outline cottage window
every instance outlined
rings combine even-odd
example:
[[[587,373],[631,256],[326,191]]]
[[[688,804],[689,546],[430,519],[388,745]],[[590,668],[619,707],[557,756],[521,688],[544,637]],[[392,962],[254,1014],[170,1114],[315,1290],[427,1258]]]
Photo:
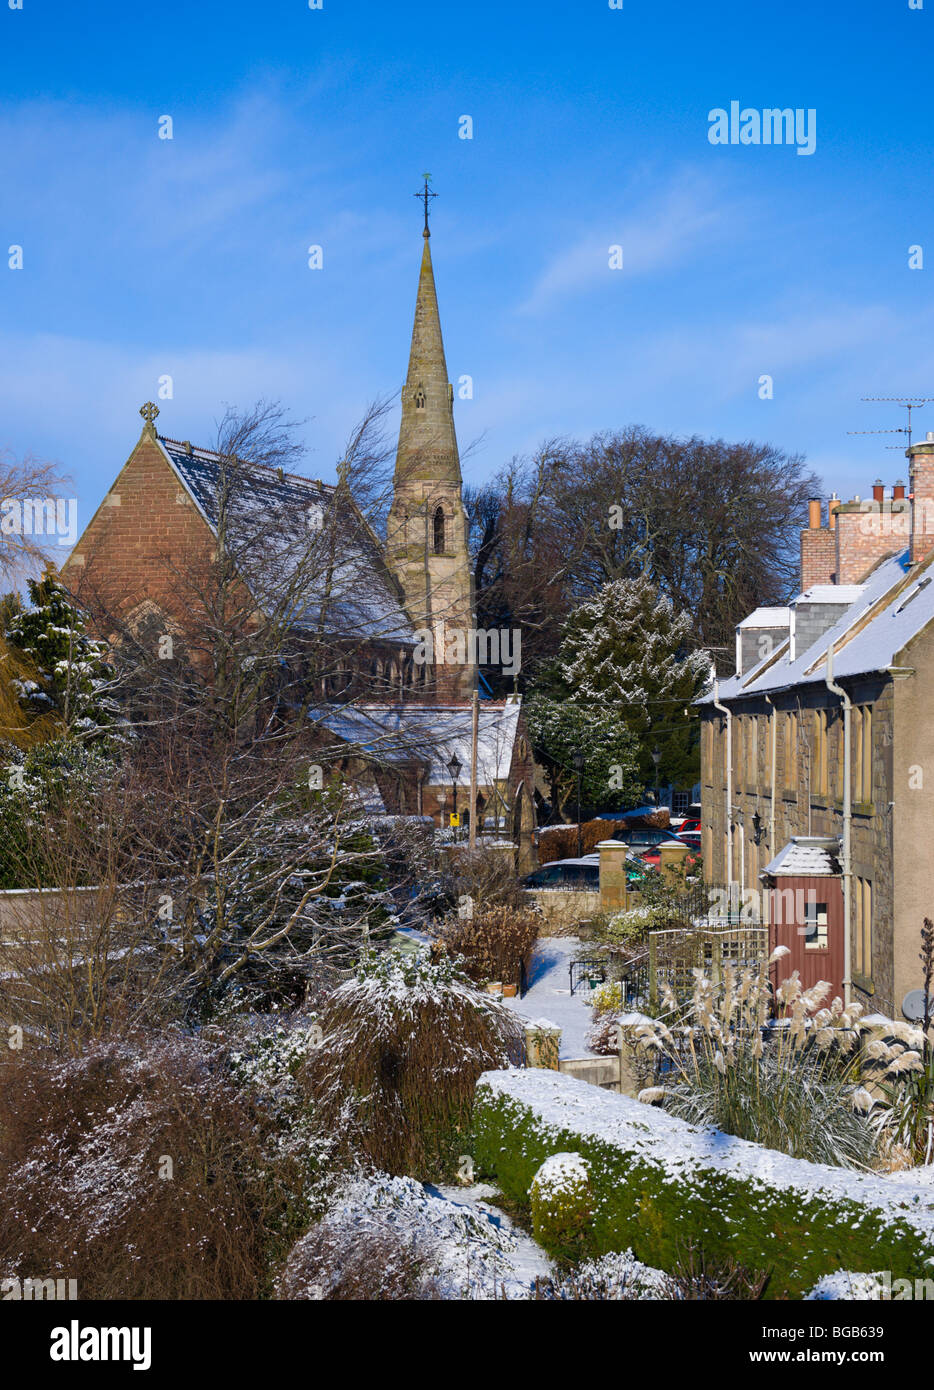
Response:
[[[872,973],[872,886],[871,881],[857,877],[855,881],[855,899],[856,933],[854,959],[855,973],[866,980],[870,980]]]
[[[793,711],[788,711],[785,716],[784,729],[784,788],[786,792],[797,790],[798,733],[797,722],[797,714]]]
[[[804,945],[807,950],[828,949],[828,921],[827,904],[808,901],[804,906]]]
[[[854,712],[854,726],[853,733],[855,765],[853,783],[854,798],[859,802],[866,803],[872,802],[872,706],[859,706]]]

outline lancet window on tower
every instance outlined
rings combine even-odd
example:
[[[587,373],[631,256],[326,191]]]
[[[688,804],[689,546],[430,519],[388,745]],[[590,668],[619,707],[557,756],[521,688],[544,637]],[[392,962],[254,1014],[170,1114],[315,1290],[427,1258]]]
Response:
[[[445,518],[443,508],[439,505],[434,513],[433,524],[433,548],[436,555],[444,554],[445,550]]]
[[[416,410],[424,410],[426,407],[426,396],[423,388],[420,384],[415,391],[414,402]]]

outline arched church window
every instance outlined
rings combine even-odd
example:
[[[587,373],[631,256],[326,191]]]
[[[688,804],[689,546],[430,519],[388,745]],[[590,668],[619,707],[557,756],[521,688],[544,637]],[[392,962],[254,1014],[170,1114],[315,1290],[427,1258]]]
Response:
[[[426,407],[426,398],[424,390],[420,384],[415,391],[414,401],[416,410],[424,410]]]
[[[443,508],[439,505],[434,513],[433,526],[433,548],[436,555],[444,554],[445,548],[445,520]]]

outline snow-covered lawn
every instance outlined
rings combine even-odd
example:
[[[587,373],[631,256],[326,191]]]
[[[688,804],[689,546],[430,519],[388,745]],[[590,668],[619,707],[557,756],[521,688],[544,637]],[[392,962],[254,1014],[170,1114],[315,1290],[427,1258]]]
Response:
[[[585,983],[577,987],[573,998],[570,993],[569,974],[570,965],[581,945],[580,939],[572,936],[542,937],[536,944],[529,973],[530,987],[522,999],[507,1000],[519,1013],[531,1021],[548,1020],[562,1029],[560,1057],[570,1059],[597,1055],[586,1046],[586,1037],[592,1022],[589,987]]]

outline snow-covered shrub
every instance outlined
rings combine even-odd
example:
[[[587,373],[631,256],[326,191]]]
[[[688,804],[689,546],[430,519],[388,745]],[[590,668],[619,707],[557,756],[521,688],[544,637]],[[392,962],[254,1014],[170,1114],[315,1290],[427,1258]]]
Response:
[[[79,1297],[93,1299],[256,1298],[268,1285],[267,1267],[283,1205],[295,1191],[271,1170],[268,1117],[247,1092],[232,1084],[222,1051],[190,1037],[168,1036],[98,1043],[76,1058],[64,1060],[38,1052],[11,1054],[0,1067],[0,1183],[5,1194],[0,1219],[0,1271],[5,1275],[76,1278]]]
[[[846,1301],[889,1301],[891,1297],[891,1287],[887,1288],[885,1273],[881,1271],[862,1273],[838,1270],[821,1278],[810,1292],[805,1295],[805,1301],[841,1300]]]
[[[577,1152],[555,1154],[548,1157],[535,1174],[529,1190],[529,1197],[533,1227],[536,1238],[545,1248],[568,1260],[579,1258],[586,1248],[586,1232],[593,1216],[593,1202],[587,1161]]]
[[[476,990],[449,958],[433,962],[422,956],[387,952],[364,959],[355,976],[329,995],[319,1016],[324,1041],[310,1055],[303,1074],[318,1116],[325,1126],[351,1111],[355,1120],[355,1148],[385,1171],[435,1178],[453,1170],[468,1141],[473,1093],[476,1080],[485,1069],[523,1060],[523,1033],[520,1017],[500,1000]]]
[[[673,1299],[677,1296],[671,1278],[664,1273],[640,1263],[630,1249],[622,1252],[611,1252],[596,1259],[586,1260],[562,1276],[536,1282],[534,1297],[535,1301],[621,1301]]]
[[[472,917],[448,919],[438,934],[449,954],[460,959],[465,973],[475,983],[481,984],[491,980],[518,985],[523,965],[527,966],[541,928],[541,917],[527,909],[498,906],[478,911]]]
[[[321,1030],[313,1015],[302,1015],[275,1022],[258,1015],[234,1027],[228,1040],[230,1069],[235,1083],[250,1094],[251,1103],[261,1110],[268,1122],[264,1127],[264,1161],[262,1171],[289,1194],[275,1227],[283,1238],[293,1239],[312,1217],[322,1214],[346,1172],[339,1160],[346,1127],[343,1116],[324,1127],[318,1120],[299,1075],[321,1037]]]
[[[278,1288],[278,1298],[288,1300],[342,1301],[421,1301],[439,1298],[433,1254],[430,1249],[422,1249],[399,1233],[388,1228],[376,1231],[359,1231],[322,1221],[312,1228],[292,1249]]]
[[[511,1229],[489,1218],[483,1211],[428,1190],[412,1178],[376,1174],[349,1180],[336,1196],[326,1215],[298,1242],[289,1257],[279,1288],[280,1298],[342,1299],[356,1297],[383,1299],[451,1298],[456,1299],[491,1298],[524,1292],[514,1287],[514,1271],[510,1258],[516,1251],[518,1237]],[[373,1267],[366,1269],[361,1252],[370,1251]]]

